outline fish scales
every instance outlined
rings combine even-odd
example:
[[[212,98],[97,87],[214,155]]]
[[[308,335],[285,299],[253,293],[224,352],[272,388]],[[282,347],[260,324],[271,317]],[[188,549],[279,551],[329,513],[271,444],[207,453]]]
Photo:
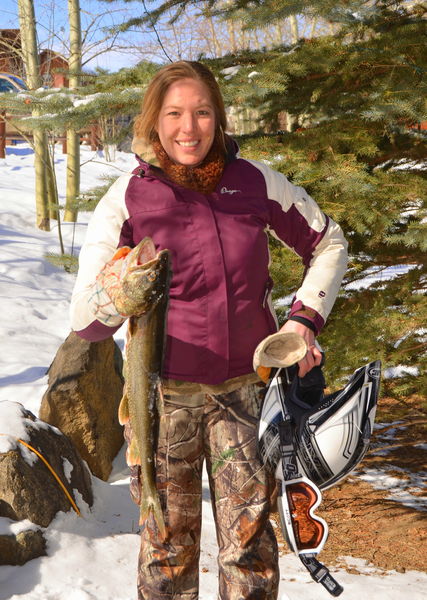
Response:
[[[127,295],[132,301],[139,300],[144,308],[144,315],[129,317],[128,334],[126,352],[125,385],[124,396],[119,410],[121,423],[129,418],[132,431],[132,442],[128,460],[132,464],[141,464],[141,485],[140,524],[152,512],[159,530],[165,537],[166,528],[155,479],[155,462],[154,455],[159,424],[160,398],[160,380],[166,332],[166,321],[171,274],[169,252],[164,249],[157,254],[153,243],[150,238],[145,238],[139,243],[138,261],[139,265],[130,266],[123,285]]]

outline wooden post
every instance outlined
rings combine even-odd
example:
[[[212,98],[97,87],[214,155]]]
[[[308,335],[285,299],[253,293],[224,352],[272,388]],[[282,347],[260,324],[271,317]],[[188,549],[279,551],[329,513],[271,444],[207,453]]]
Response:
[[[6,132],[5,115],[5,111],[1,111],[0,114],[0,158],[4,159],[6,157],[5,153],[6,137]]]

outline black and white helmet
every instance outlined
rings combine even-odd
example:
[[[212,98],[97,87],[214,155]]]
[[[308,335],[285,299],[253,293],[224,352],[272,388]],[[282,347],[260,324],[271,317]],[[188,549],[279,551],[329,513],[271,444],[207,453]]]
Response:
[[[380,361],[374,361],[356,370],[345,387],[339,391],[325,396],[319,391],[318,403],[312,407],[304,401],[296,371],[288,369],[279,369],[269,384],[262,408],[258,436],[260,453],[263,461],[275,471],[278,478],[283,479],[279,429],[286,417],[291,420],[293,450],[296,456],[296,461],[299,472],[313,482],[321,489],[325,489],[337,483],[349,474],[360,462],[368,449],[373,427],[379,390],[381,367]]]

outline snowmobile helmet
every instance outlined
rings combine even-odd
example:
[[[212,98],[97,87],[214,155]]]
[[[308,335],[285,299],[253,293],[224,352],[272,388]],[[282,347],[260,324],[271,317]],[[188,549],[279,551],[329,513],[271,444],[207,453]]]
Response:
[[[293,450],[299,472],[295,476],[305,476],[323,490],[336,484],[356,468],[367,451],[372,432],[378,398],[381,369],[381,361],[374,361],[356,370],[343,389],[326,396],[319,389],[319,401],[313,408],[302,400],[296,370],[284,369],[278,370],[269,384],[262,407],[258,435],[259,447],[262,460],[274,470],[278,479],[283,479],[282,468],[282,456],[280,440],[280,428],[284,421],[290,418],[291,424]],[[285,478],[292,478],[288,472]]]

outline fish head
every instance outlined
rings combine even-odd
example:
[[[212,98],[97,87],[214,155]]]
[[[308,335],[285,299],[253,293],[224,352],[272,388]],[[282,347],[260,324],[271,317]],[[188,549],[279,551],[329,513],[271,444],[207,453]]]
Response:
[[[153,241],[147,237],[142,240],[134,249],[126,268],[122,281],[123,290],[132,305],[137,305],[140,312],[144,313],[149,311],[156,306],[161,299],[165,297],[168,293],[171,274],[170,267],[170,253],[166,248],[157,252],[156,251]]]

